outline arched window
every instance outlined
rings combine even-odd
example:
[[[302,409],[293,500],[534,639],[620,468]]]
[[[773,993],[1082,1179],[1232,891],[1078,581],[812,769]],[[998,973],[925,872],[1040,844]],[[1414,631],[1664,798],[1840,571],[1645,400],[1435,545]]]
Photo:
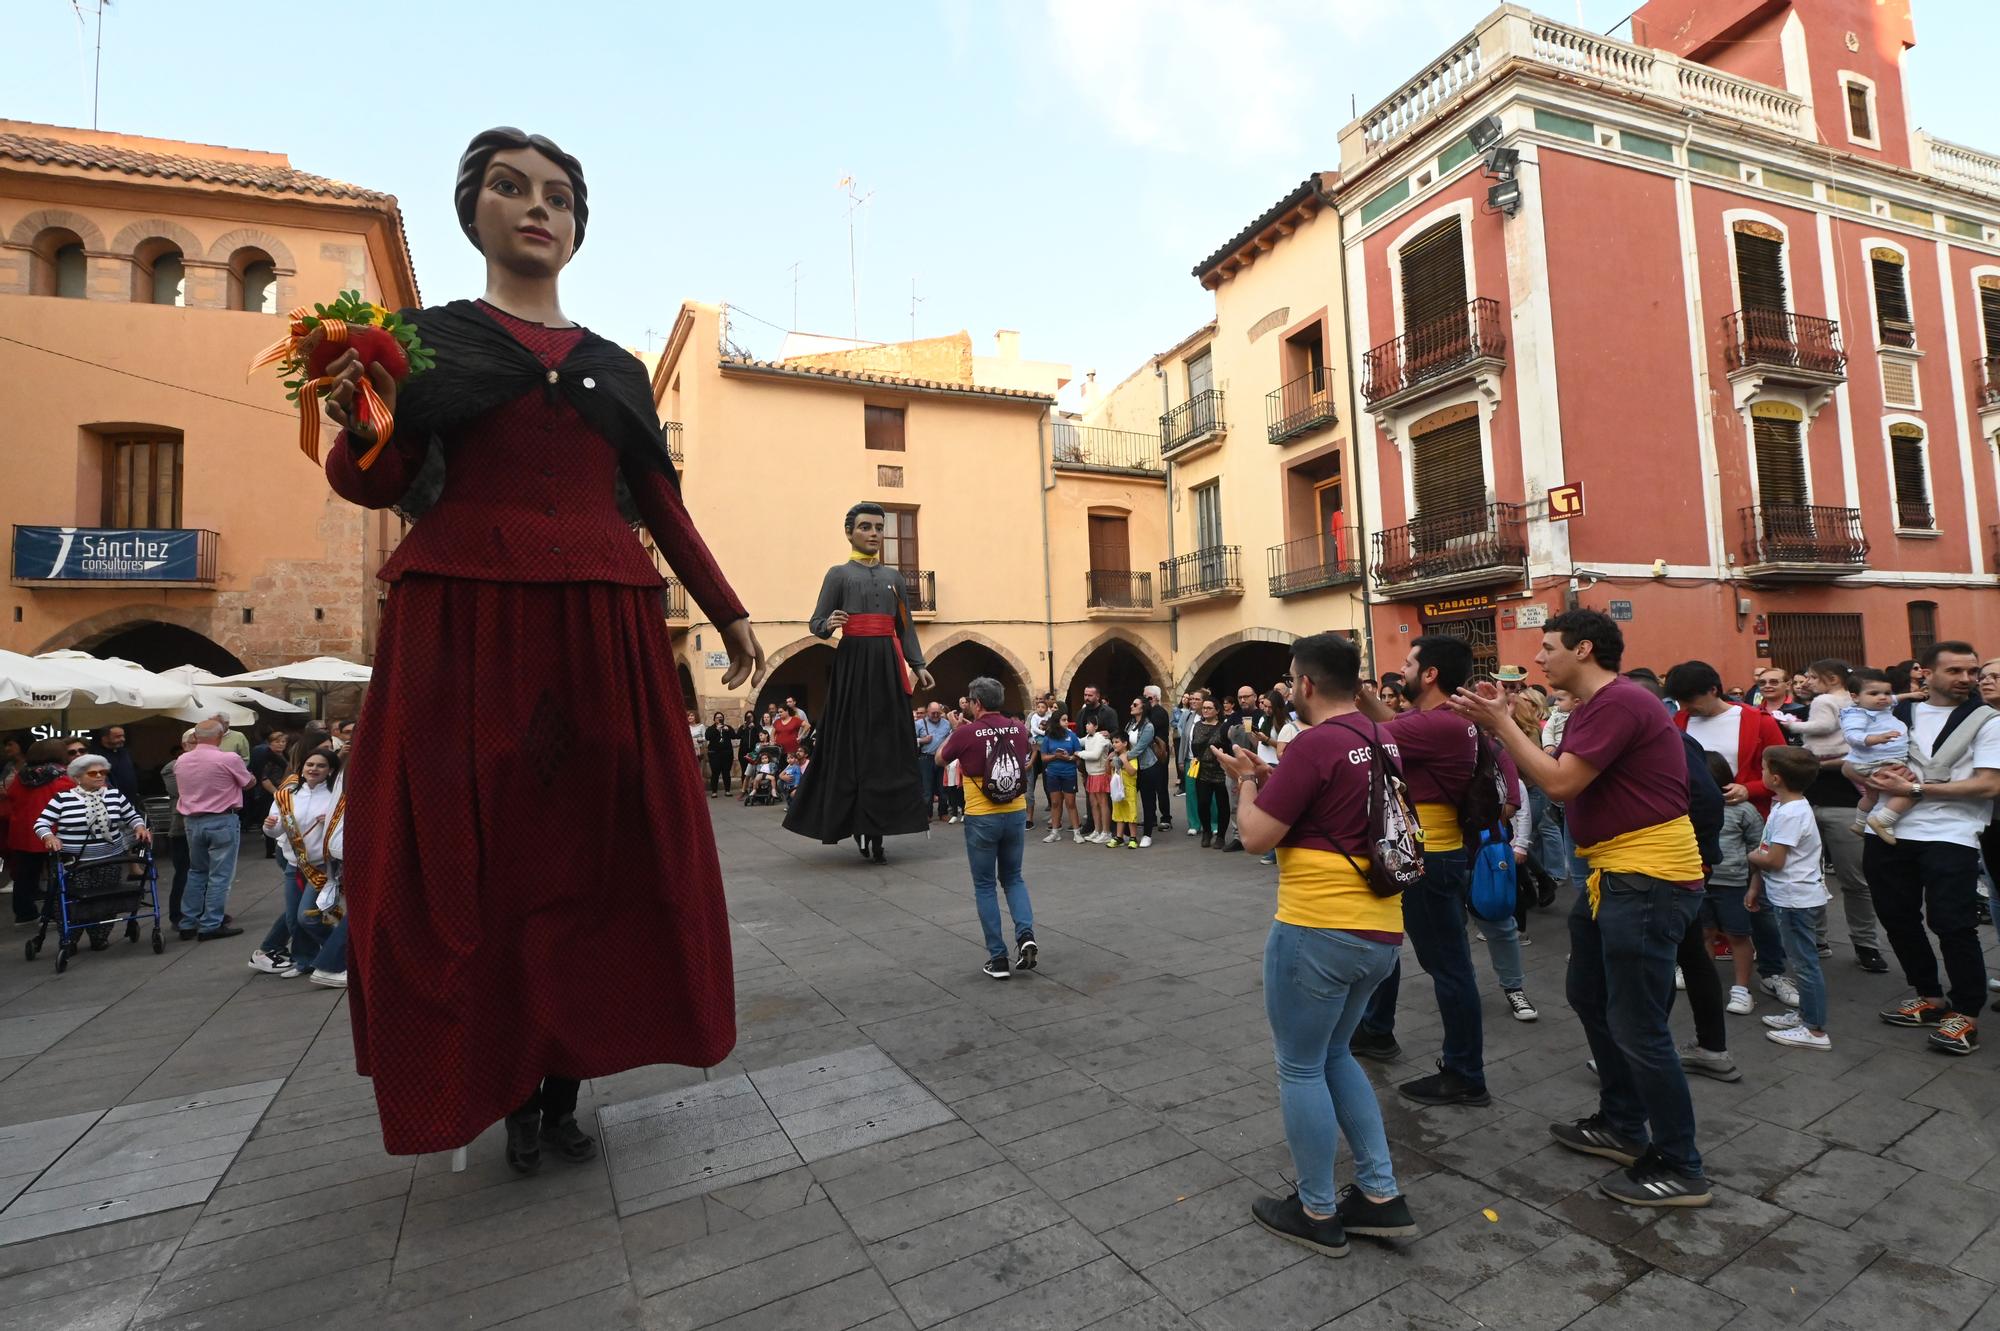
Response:
[[[138,303],[178,306],[186,305],[186,276],[181,249],[171,241],[155,238],[142,243],[134,254],[135,264],[133,300]]]
[[[50,228],[39,234],[32,243],[30,294],[82,299],[86,294],[87,264],[83,245],[76,233],[66,228]]]
[[[235,252],[229,261],[230,284],[230,309],[270,314],[278,311],[277,280],[276,267],[270,256],[260,249],[245,248]]]

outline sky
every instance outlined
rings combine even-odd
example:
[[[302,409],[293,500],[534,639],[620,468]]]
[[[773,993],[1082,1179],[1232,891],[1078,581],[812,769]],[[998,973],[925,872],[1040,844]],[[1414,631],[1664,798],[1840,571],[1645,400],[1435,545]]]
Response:
[[[476,131],[503,123],[550,136],[584,163],[592,210],[587,239],[563,279],[569,316],[626,345],[657,350],[684,298],[733,306],[732,339],[754,355],[775,354],[784,327],[885,341],[969,331],[983,353],[999,328],[1021,331],[1023,356],[1067,362],[1112,383],[1211,317],[1212,301],[1189,270],[1312,171],[1338,166],[1338,130],[1473,28],[1498,0],[931,0],[863,5],[693,4],[678,0],[426,0],[349,0],[327,7],[226,0],[111,0],[104,18],[98,122],[103,129],[288,153],[294,167],[398,195],[427,302],[478,294],[484,271],[451,214],[456,158]],[[1918,124],[1941,137],[2000,151],[1987,93],[2000,33],[1991,0],[1918,0],[1913,101]],[[94,0],[6,0],[10,41],[0,118],[90,126],[95,29]],[[1637,0],[1539,0],[1537,10],[1598,32],[1618,26]],[[847,178],[856,182],[851,274]]]

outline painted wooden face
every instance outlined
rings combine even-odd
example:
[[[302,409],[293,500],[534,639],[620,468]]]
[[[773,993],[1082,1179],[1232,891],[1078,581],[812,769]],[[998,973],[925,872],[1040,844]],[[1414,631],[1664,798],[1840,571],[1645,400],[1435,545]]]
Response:
[[[474,211],[474,228],[480,248],[489,261],[524,276],[554,277],[568,262],[575,245],[574,189],[565,170],[533,148],[497,151],[487,166]]]

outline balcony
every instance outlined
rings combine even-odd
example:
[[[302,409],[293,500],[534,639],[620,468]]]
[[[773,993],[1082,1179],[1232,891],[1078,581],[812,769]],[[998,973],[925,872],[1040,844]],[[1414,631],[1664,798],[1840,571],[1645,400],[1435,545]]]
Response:
[[[1842,576],[1865,569],[1869,545],[1863,535],[1859,509],[1784,503],[1771,503],[1741,508],[1744,572],[1749,576],[1770,579],[1815,580]]]
[[[1160,437],[1162,454],[1169,460],[1182,460],[1207,451],[1210,446],[1219,445],[1227,429],[1223,411],[1223,391],[1210,388],[1160,416]]]
[[[901,567],[900,572],[905,583],[908,599],[908,609],[913,617],[935,615],[937,611],[936,576],[934,571]]]
[[[1067,421],[1051,421],[1052,462],[1057,470],[1133,476],[1164,477],[1160,436],[1134,431],[1084,426]]]
[[[1364,355],[1362,393],[1371,411],[1387,411],[1441,387],[1483,374],[1496,374],[1503,367],[1506,344],[1505,327],[1497,301],[1488,297],[1471,300],[1463,310],[1408,330],[1402,335],[1371,349]]]
[[[1287,383],[1267,395],[1267,435],[1270,443],[1277,445],[1337,423],[1336,405],[1331,387],[1331,371],[1323,367],[1311,371]]]
[[[1358,529],[1345,526],[1269,547],[1267,554],[1270,596],[1280,598],[1358,582],[1362,579]]]
[[[219,534],[207,529],[122,529],[16,525],[13,529],[12,580],[16,586],[84,587],[91,586],[208,586],[216,582]]]
[[[1722,321],[1725,367],[1731,375],[1759,370],[1812,383],[1838,384],[1846,379],[1846,359],[1838,321],[1777,310],[1742,309],[1725,316]]]
[[[1983,410],[2000,408],[2000,356],[1974,357],[1971,378],[1979,407]]]
[[[1913,166],[1921,173],[1935,176],[1959,187],[1992,196],[2000,196],[2000,156],[1933,137],[1920,130],[1912,134]]]
[[[1239,568],[1239,547],[1218,545],[1202,548],[1160,563],[1161,601],[1168,604],[1238,596],[1243,592]]]
[[[1151,572],[1091,569],[1086,572],[1087,592],[1086,608],[1092,618],[1109,618],[1150,615],[1154,606]]]
[[[685,625],[689,623],[688,595],[685,587],[677,578],[667,577],[662,580],[665,603],[665,619],[670,624]]]
[[[1373,575],[1379,587],[1403,593],[1473,587],[1507,582],[1522,578],[1527,549],[1525,506],[1513,503],[1489,503],[1477,507],[1432,515],[1423,515],[1407,525],[1374,533]]]
[[[671,461],[676,468],[684,466],[683,435],[683,424],[676,421],[666,421],[663,426]]]

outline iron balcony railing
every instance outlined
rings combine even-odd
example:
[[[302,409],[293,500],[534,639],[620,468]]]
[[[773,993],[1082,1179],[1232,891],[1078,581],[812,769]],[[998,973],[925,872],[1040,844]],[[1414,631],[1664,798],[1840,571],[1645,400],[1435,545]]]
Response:
[[[1267,554],[1270,596],[1283,597],[1359,581],[1362,577],[1358,529],[1350,527],[1339,527],[1269,547]]]
[[[1860,509],[1787,503],[1768,503],[1740,508],[1743,534],[1742,554],[1749,565],[1803,564],[1863,568],[1870,547],[1863,534]]]
[[[1934,516],[1930,504],[1924,500],[1900,500],[1896,501],[1897,513],[1897,525],[1900,530],[1926,532],[1934,529]]]
[[[1823,375],[1844,376],[1847,362],[1838,321],[1779,310],[1741,309],[1722,318],[1725,364],[1729,371],[1760,367],[1799,370]]]
[[[1142,432],[1085,426],[1065,421],[1052,421],[1052,457],[1057,468],[1140,473],[1159,475],[1164,473],[1160,436]]]
[[[1267,433],[1270,444],[1278,444],[1336,423],[1337,416],[1329,369],[1322,367],[1307,372],[1266,395]]]
[[[1086,572],[1088,604],[1091,609],[1119,609],[1150,610],[1153,606],[1152,574],[1148,572],[1091,569]]]
[[[1376,532],[1373,539],[1373,573],[1378,585],[1398,585],[1518,565],[1525,559],[1527,548],[1525,508],[1522,504],[1496,502],[1435,515],[1423,515],[1406,525]]]
[[[1973,368],[1973,379],[1980,404],[1987,407],[2000,406],[2000,356],[1975,357]]]
[[[686,623],[689,619],[688,597],[686,587],[677,579],[670,576],[663,579],[663,588],[665,604],[665,618],[672,623]]]
[[[936,584],[936,575],[934,571],[901,567],[900,572],[906,586],[910,613],[935,613],[937,609]]]
[[[671,461],[677,467],[684,465],[683,436],[683,423],[675,421],[666,421],[663,425]]]
[[[1163,414],[1160,419],[1160,432],[1162,453],[1169,456],[1178,448],[1223,432],[1226,427],[1223,412],[1223,391],[1211,388],[1198,393],[1182,404]]]
[[[1172,602],[1210,596],[1240,593],[1242,586],[1239,569],[1239,547],[1218,545],[1198,549],[1160,564],[1162,602]]]
[[[1446,377],[1476,361],[1502,358],[1506,348],[1505,327],[1497,300],[1481,297],[1449,315],[1407,330],[1404,334],[1369,350],[1364,357],[1363,397],[1370,405],[1429,381]]]

